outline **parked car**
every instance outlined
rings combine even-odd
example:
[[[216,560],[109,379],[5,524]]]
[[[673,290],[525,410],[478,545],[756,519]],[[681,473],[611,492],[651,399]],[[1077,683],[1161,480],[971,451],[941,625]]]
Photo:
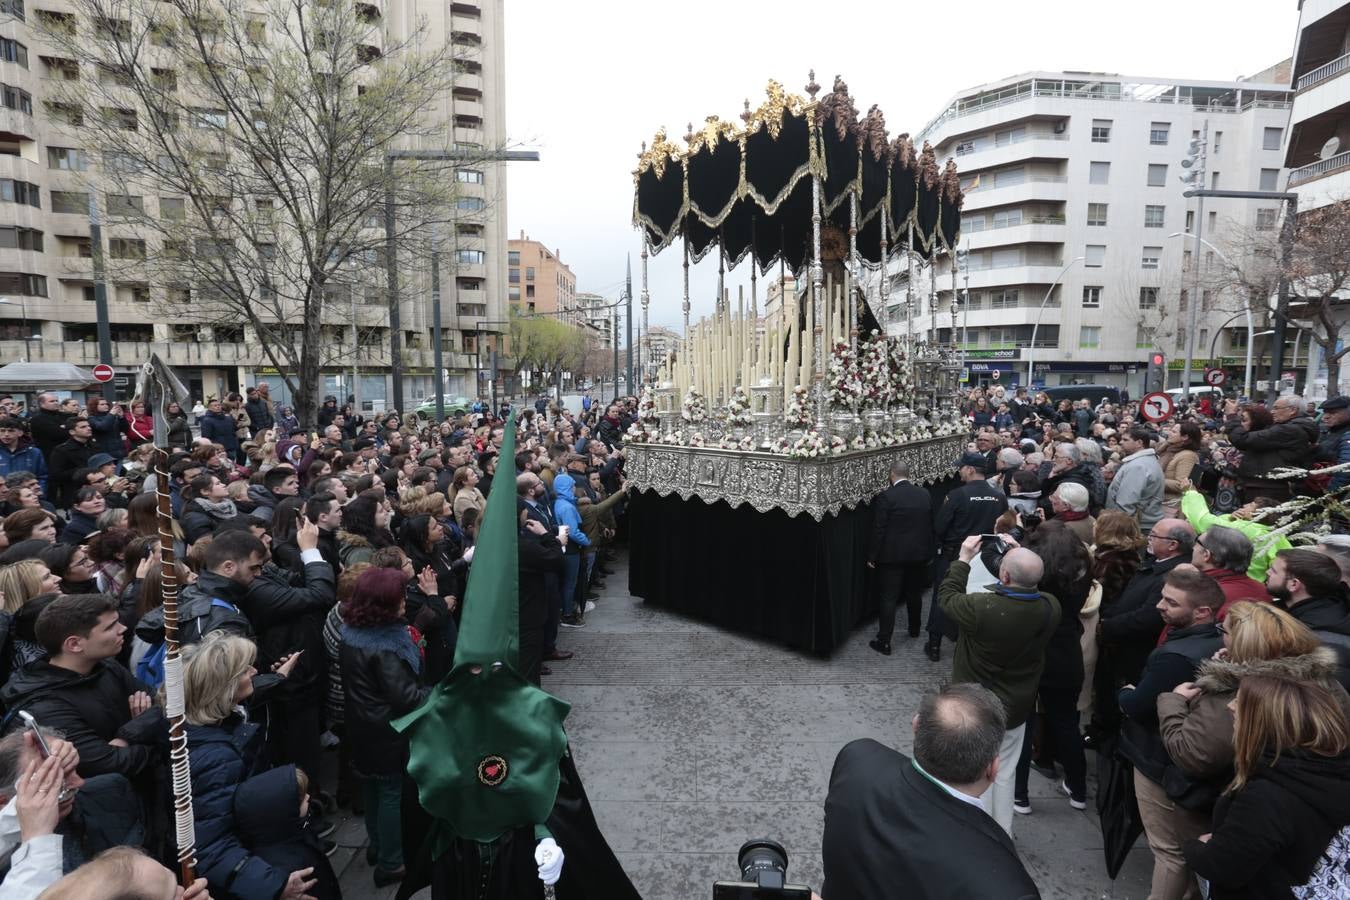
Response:
[[[1121,388],[1114,385],[1081,384],[1055,386],[1044,389],[1044,393],[1050,398],[1052,404],[1056,404],[1065,399],[1075,402],[1081,400],[1087,400],[1095,407],[1105,397],[1113,404],[1121,402]]]
[[[445,396],[444,401],[444,412],[446,417],[458,417],[466,414],[472,408],[472,401],[465,397],[453,397]],[[412,409],[410,414],[417,418],[430,421],[435,419],[436,413],[436,402],[433,396],[417,403]]]

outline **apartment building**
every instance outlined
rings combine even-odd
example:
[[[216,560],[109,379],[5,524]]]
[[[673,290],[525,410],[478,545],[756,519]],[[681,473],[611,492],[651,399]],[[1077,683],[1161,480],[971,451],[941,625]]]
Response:
[[[288,398],[282,376],[271,366],[250,326],[203,321],[189,302],[177,310],[154,300],[173,288],[136,269],[135,260],[145,256],[145,242],[105,212],[104,253],[112,265],[107,290],[113,357],[102,359],[97,342],[90,220],[80,198],[113,185],[104,175],[102,153],[79,117],[50,104],[56,79],[108,77],[71,66],[37,30],[43,16],[72,16],[63,0],[5,0],[0,10],[0,301],[0,362],[20,359],[66,361],[88,367],[104,361],[114,366],[119,396],[129,395],[139,366],[152,350],[169,362],[196,398],[219,395],[265,379],[283,404]],[[353,13],[372,25],[371,41],[392,46],[424,23],[431,38],[451,44],[456,60],[454,83],[431,112],[440,127],[420,136],[407,149],[491,150],[505,143],[503,0],[463,0],[442,4],[415,0],[408,4],[358,3]],[[443,342],[450,392],[474,393],[474,344],[482,331],[504,330],[507,267],[505,222],[506,188],[504,164],[492,162],[457,168],[458,209],[453,235],[438,235],[443,246],[454,246],[451,260],[441,259]],[[365,410],[385,409],[392,397],[388,304],[382,290],[351,290],[330,302],[323,324],[328,352],[323,373],[323,393],[358,396]],[[429,394],[433,384],[431,284],[427,258],[402,271],[400,301],[405,398]],[[72,22],[72,27],[94,31],[94,23]],[[370,59],[378,66],[379,47],[371,47]]]
[[[614,346],[616,309],[612,301],[598,294],[587,292],[582,292],[574,296],[572,304],[568,308],[568,314],[565,320],[576,326],[589,329],[592,334],[596,335],[602,348],[611,350]],[[621,316],[624,310],[618,310]]]
[[[1300,213],[1350,198],[1350,78],[1344,77],[1350,70],[1350,3],[1333,0],[1305,0],[1301,4],[1292,65],[1293,102],[1284,164],[1289,168],[1288,189],[1298,194]],[[1310,338],[1306,342],[1307,394],[1319,399],[1328,395],[1327,370],[1321,359],[1321,351]],[[1350,374],[1343,369],[1338,394],[1350,390]],[[1294,327],[1312,324],[1299,321],[1295,307]],[[1291,357],[1291,369],[1299,360]]]
[[[508,298],[511,309],[520,314],[563,314],[565,319],[575,319],[577,295],[575,274],[562,260],[560,249],[549,250],[543,243],[529,239],[524,231],[519,231],[519,237],[508,241]]]
[[[1029,351],[1034,355],[1037,384],[1110,383],[1140,391],[1147,353],[1156,347],[1168,353],[1176,384],[1186,345],[1186,320],[1196,272],[1217,272],[1240,236],[1245,247],[1263,232],[1276,233],[1279,205],[1240,200],[1211,200],[1205,203],[1204,245],[1196,252],[1197,201],[1183,197],[1182,166],[1192,140],[1207,136],[1206,188],[1275,190],[1283,186],[1283,141],[1291,95],[1286,64],[1246,81],[1190,81],[1070,72],[1038,72],[1019,75],[961,92],[917,136],[934,144],[939,159],[956,158],[965,192],[960,250],[966,255],[953,284],[951,261],[943,257],[935,268],[938,296],[936,322],[923,302],[913,310],[915,329],[951,341],[953,289],[958,297],[957,341],[964,347],[972,382],[1026,383]],[[1247,333],[1242,317],[1227,322],[1242,304],[1228,289],[1203,287],[1194,366],[1236,366],[1245,352]],[[891,278],[892,327],[904,332],[905,271]],[[927,296],[933,274],[916,277],[916,295]]]
[[[644,376],[648,379],[655,379],[661,369],[667,365],[667,360],[671,354],[678,354],[681,339],[681,332],[661,325],[651,325],[641,341],[642,367]]]

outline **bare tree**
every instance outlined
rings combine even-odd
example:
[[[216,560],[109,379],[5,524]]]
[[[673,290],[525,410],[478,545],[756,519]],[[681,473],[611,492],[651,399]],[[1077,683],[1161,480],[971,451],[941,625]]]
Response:
[[[1346,304],[1350,297],[1350,201],[1340,200],[1329,205],[1300,214],[1295,224],[1294,242],[1287,268],[1297,306],[1296,318],[1312,320],[1312,338],[1321,348],[1327,369],[1329,397],[1340,395],[1340,362],[1350,350],[1350,344],[1343,344],[1341,337],[1346,317]]]
[[[87,178],[91,191],[107,190],[105,211],[115,230],[112,266],[156,286],[149,297],[161,319],[185,319],[255,342],[286,380],[302,423],[314,422],[322,366],[347,362],[355,344],[376,343],[384,325],[374,304],[385,302],[386,202],[392,200],[396,239],[407,254],[454,220],[456,177],[441,163],[406,161],[387,165],[389,151],[412,146],[446,147],[450,142],[442,108],[460,65],[452,45],[419,23],[403,40],[389,40],[375,5],[298,0],[68,0],[75,14],[39,11],[38,24],[62,65],[79,77],[51,81],[49,104],[96,144],[102,163]]]

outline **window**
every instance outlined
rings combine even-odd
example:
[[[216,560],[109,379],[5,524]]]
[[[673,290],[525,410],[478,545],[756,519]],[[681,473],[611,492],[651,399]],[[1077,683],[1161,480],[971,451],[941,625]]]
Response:
[[[110,40],[122,42],[128,42],[131,38],[131,26],[129,20],[115,19],[103,17],[96,17],[94,23],[95,37],[100,40]]]
[[[1187,249],[1183,251],[1183,255],[1182,270],[1188,272],[1190,271],[1192,263],[1192,250]]]
[[[186,258],[188,251],[187,242],[182,240],[169,240],[167,239],[163,242],[162,255],[165,259],[182,259]]]
[[[144,211],[142,196],[124,195],[110,195],[106,197],[108,217],[133,217],[140,216]]]
[[[1106,249],[1106,245],[1086,245],[1085,252],[1085,259],[1084,263],[1085,267],[1103,267]]]
[[[245,31],[248,42],[255,45],[260,45],[265,43],[266,33],[266,24],[265,20],[256,18],[249,18],[245,23]]]
[[[1211,309],[1212,299],[1212,292],[1209,290],[1202,290],[1201,307],[1201,311],[1208,311]]]
[[[1198,346],[1203,347],[1207,347],[1209,344],[1209,329],[1205,328],[1201,328],[1198,335]]]
[[[526,286],[526,297],[531,298],[536,296],[536,290],[535,286],[531,284]]]
[[[518,267],[520,264],[520,251],[508,251],[508,265]]]
[[[1160,187],[1165,186],[1168,166],[1165,164],[1149,164],[1147,172],[1147,185]]]
[[[1256,215],[1256,226],[1257,230],[1266,231],[1275,229],[1277,223],[1278,211],[1275,209],[1258,209]]]
[[[154,87],[161,91],[168,92],[174,92],[177,88],[177,81],[176,72],[172,69],[156,68],[152,68],[151,73],[151,82]]]
[[[1101,185],[1107,184],[1109,180],[1110,163],[1105,161],[1094,161],[1090,163],[1090,184]]]
[[[49,169],[76,171],[85,171],[88,167],[88,155],[82,150],[74,148],[48,147],[47,155]]]
[[[85,192],[71,192],[51,191],[51,207],[53,213],[82,214],[87,214],[89,210],[89,194]]]
[[[996,229],[1016,226],[1022,224],[1023,217],[1021,209],[1013,209],[1009,210],[1000,210],[993,213],[993,222],[992,227]]]
[[[466,169],[458,169],[456,172],[456,179],[459,183],[480,184],[484,184],[484,174],[482,171]]]
[[[519,284],[521,279],[520,276],[520,270],[517,268],[510,268],[508,276],[509,283],[515,284]]]
[[[1248,335],[1246,329],[1235,329],[1228,330],[1228,347],[1230,351],[1235,350],[1245,350],[1247,345],[1247,339]]]
[[[32,115],[32,97],[27,91],[8,85],[0,84],[0,94],[3,100],[3,106],[28,115]]]
[[[1026,171],[1024,166],[1018,166],[997,171],[994,174],[994,182],[993,187],[997,188],[1022,184],[1026,182]]]
[[[1153,330],[1145,326],[1140,325],[1136,327],[1136,349],[1151,349],[1153,346]]]
[[[1160,228],[1164,227],[1165,215],[1165,206],[1161,205],[1145,205],[1144,226],[1147,228]]]
[[[1215,255],[1212,250],[1206,250],[1204,261],[1205,271],[1210,271],[1214,268]]]
[[[1104,203],[1089,203],[1087,210],[1087,226],[1107,226],[1107,213],[1108,205]]]
[[[159,200],[160,215],[162,219],[173,221],[184,221],[186,217],[185,199],[181,198],[171,198],[161,197]]]
[[[1162,247],[1158,246],[1147,246],[1143,248],[1142,257],[1142,269],[1158,269],[1162,252]]]
[[[1207,215],[1206,229],[1212,234],[1217,233],[1217,212],[1211,210]]]
[[[990,309],[1016,308],[1019,304],[1020,292],[1018,288],[1007,288],[992,291],[990,295]]]
[[[466,265],[482,265],[485,261],[485,252],[481,250],[474,250],[460,249],[457,253],[457,257],[459,264]]]
[[[196,108],[190,108],[188,122],[191,127],[201,129],[225,129],[227,122],[227,115],[225,111],[216,109]]]
[[[1274,168],[1262,168],[1260,171],[1260,183],[1259,190],[1266,191],[1274,191],[1278,190],[1278,182],[1279,170]]]
[[[1084,286],[1082,290],[1082,301],[1081,305],[1086,308],[1095,308],[1100,307],[1101,303],[1102,286],[1093,286]]]
[[[1080,329],[1079,347],[1083,349],[1094,349],[1100,347],[1100,334],[1101,330],[1100,326],[1082,326]]]
[[[520,287],[510,287],[508,290],[508,297],[511,302],[519,302],[521,298]]]
[[[48,296],[46,277],[39,275],[14,272],[0,272],[0,295],[7,294],[18,294],[26,296],[33,296],[44,297]]]
[[[24,5],[23,0],[0,0],[0,13],[9,14],[19,21],[26,21]]]
[[[136,173],[144,170],[143,160],[132,154],[105,150],[103,154],[105,172],[121,174]]]
[[[28,49],[25,45],[15,40],[7,38],[0,38],[0,61],[18,64],[27,69],[29,65]]]
[[[1112,120],[1107,120],[1098,119],[1093,120],[1091,132],[1091,141],[1095,143],[1106,143],[1110,141],[1110,136],[1112,124]]]
[[[526,267],[526,272],[525,277],[527,282],[535,280],[535,267]]]
[[[1215,131],[1212,141],[1212,147],[1211,147],[1213,154],[1217,155],[1221,150],[1221,146],[1223,134],[1221,131]]]
[[[1216,171],[1211,172],[1211,181],[1210,188],[1213,190],[1218,189],[1220,180],[1220,172]]]
[[[1195,212],[1194,210],[1188,210],[1186,214],[1185,223],[1185,230],[1187,233],[1191,232],[1194,226]]]
[[[14,249],[38,252],[43,252],[43,232],[35,229],[7,226],[9,227],[0,227],[0,249]]]
[[[131,87],[135,84],[132,72],[127,66],[108,63],[98,63],[98,79],[101,84]]]
[[[100,113],[106,125],[123,130],[136,131],[138,127],[138,118],[135,109],[117,108],[103,108]]]
[[[456,203],[457,209],[463,211],[476,212],[485,209],[485,202],[483,198],[475,197],[458,197]]]
[[[1277,127],[1265,127],[1263,133],[1263,142],[1262,149],[1267,150],[1280,150],[1282,145],[1283,135],[1283,128]]]
[[[1149,141],[1150,145],[1164,146],[1168,144],[1169,138],[1170,123],[1162,122],[1152,122],[1150,128],[1150,136]]]
[[[1024,126],[1017,127],[996,132],[994,136],[994,143],[995,147],[1001,147],[1020,142],[1025,140],[1026,131]]]
[[[1188,310],[1189,302],[1189,291],[1186,289],[1182,289],[1179,294],[1178,312],[1185,312]]]
[[[1141,287],[1139,290],[1139,308],[1142,310],[1149,310],[1156,309],[1158,305],[1158,287]]]
[[[146,255],[146,241],[139,239],[109,238],[109,254],[112,259],[144,259]]]

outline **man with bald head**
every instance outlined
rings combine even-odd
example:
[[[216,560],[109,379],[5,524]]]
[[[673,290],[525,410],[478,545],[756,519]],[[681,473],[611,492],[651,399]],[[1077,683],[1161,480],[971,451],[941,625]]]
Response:
[[[998,776],[982,798],[994,819],[1011,835],[1015,768],[1021,751],[1026,721],[1033,708],[1044,664],[1046,647],[1061,618],[1059,600],[1037,589],[1045,570],[1041,558],[1003,534],[997,537],[1012,548],[1004,556],[999,571],[999,581],[980,593],[964,593],[970,570],[970,562],[980,551],[983,538],[976,534],[966,539],[939,589],[939,603],[944,614],[960,628],[953,660],[952,682],[976,682],[993,691],[1003,703],[1007,713],[1005,735],[999,751]]]

